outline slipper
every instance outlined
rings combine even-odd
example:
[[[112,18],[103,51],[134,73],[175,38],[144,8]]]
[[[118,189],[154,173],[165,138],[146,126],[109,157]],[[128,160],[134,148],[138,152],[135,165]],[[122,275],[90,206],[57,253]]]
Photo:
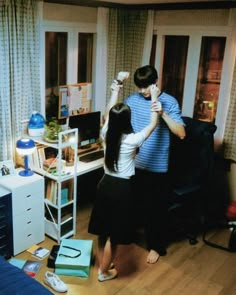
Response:
[[[113,279],[117,277],[118,273],[116,269],[112,269],[110,270],[109,270],[105,273],[101,274],[103,273],[98,274],[98,281],[101,282],[102,282]]]

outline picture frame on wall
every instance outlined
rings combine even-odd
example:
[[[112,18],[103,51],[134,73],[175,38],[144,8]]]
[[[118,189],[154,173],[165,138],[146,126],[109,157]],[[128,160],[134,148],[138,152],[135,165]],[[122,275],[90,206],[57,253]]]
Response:
[[[14,162],[11,160],[8,160],[4,161],[0,161],[0,177],[8,176],[16,174],[15,173]]]

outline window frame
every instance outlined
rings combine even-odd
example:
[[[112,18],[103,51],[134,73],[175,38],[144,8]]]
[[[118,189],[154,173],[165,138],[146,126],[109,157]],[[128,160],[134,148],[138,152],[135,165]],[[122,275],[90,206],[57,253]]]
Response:
[[[42,26],[41,35],[42,33],[41,39],[42,43],[41,44],[41,55],[40,57],[43,62],[41,64],[41,82],[42,80],[41,89],[41,93],[42,107],[43,111],[42,113],[45,117],[45,94],[46,96],[45,89],[46,85],[45,84],[45,32],[64,32],[68,34],[67,54],[67,67],[66,72],[67,80],[66,84],[77,84],[77,75],[78,71],[77,67],[78,63],[78,49],[79,33],[94,33],[93,60],[93,65],[92,82],[95,78],[94,73],[95,73],[96,61],[95,57],[96,49],[96,40],[97,28],[96,24],[92,23],[74,22],[48,21],[44,21]],[[94,105],[94,98],[91,104]],[[94,85],[93,87],[93,94],[94,92]]]
[[[192,117],[194,109],[195,97],[197,83],[197,79],[199,63],[202,37],[209,37],[213,36],[218,37],[226,37],[226,41],[220,88],[219,92],[218,105],[215,124],[216,124],[217,128],[215,135],[215,146],[217,150],[222,145],[228,107],[229,105],[233,74],[235,53],[236,49],[236,37],[233,28],[229,26],[216,26],[212,27],[194,26],[185,27],[183,26],[155,26],[153,34],[157,35],[156,42],[155,67],[158,69],[160,82],[162,78],[165,35],[173,35],[177,36],[179,35],[183,36],[184,35],[189,36],[189,44],[187,58],[185,82],[184,87],[182,111],[183,116],[187,116]]]

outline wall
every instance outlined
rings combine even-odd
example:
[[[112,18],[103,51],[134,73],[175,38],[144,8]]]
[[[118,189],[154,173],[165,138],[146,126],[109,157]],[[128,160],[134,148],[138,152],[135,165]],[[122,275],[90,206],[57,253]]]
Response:
[[[216,9],[214,10],[210,9],[208,10],[191,10],[157,11],[155,14],[155,19],[154,24],[158,26],[158,25],[167,26],[167,25],[171,26],[175,25],[180,26],[188,25],[189,26],[203,26],[205,25],[210,26],[214,25],[223,26],[228,25],[230,13],[230,9]]]
[[[92,23],[96,23],[97,21],[97,8],[69,5],[65,5],[48,3],[44,3],[43,8],[43,19],[46,21],[60,21],[75,22]]]

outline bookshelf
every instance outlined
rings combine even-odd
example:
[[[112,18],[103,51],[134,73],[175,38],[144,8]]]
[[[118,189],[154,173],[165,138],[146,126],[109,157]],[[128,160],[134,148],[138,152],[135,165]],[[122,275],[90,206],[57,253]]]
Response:
[[[70,129],[65,131],[59,132],[58,138],[58,142],[48,142],[40,138],[34,138],[36,145],[36,150],[32,157],[31,162],[32,169],[36,172],[44,176],[45,182],[45,197],[44,201],[45,205],[45,233],[59,243],[62,239],[67,238],[76,234],[76,204],[77,182],[77,152],[78,148],[77,143],[78,133],[78,129]]]

